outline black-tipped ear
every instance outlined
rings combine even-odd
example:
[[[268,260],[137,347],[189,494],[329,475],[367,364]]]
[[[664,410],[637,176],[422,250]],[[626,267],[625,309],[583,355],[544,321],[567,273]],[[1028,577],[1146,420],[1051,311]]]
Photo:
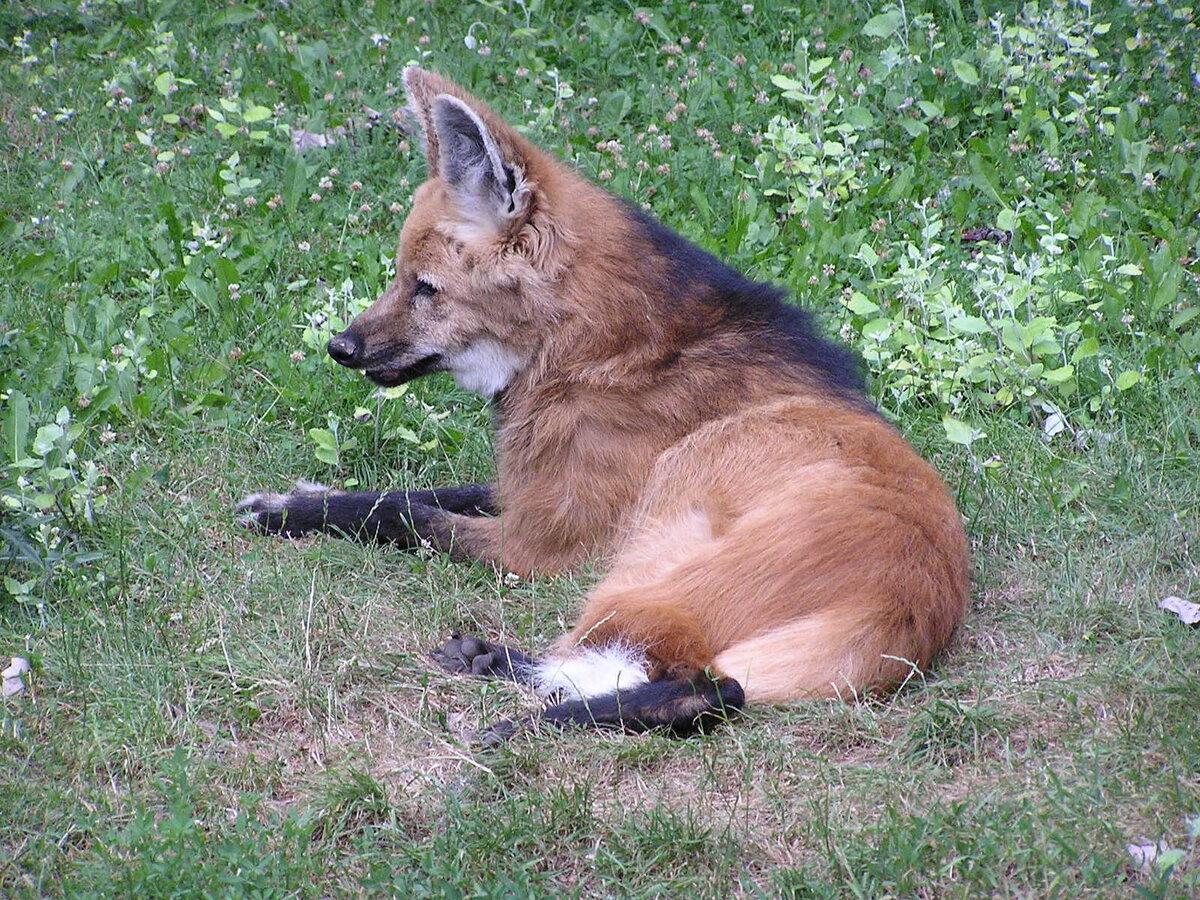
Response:
[[[503,158],[500,148],[486,125],[468,104],[450,95],[439,95],[432,104],[432,121],[440,150],[438,157],[438,173],[454,190],[465,207],[477,211],[500,224],[517,216],[523,211],[528,192],[524,185],[523,172]]]

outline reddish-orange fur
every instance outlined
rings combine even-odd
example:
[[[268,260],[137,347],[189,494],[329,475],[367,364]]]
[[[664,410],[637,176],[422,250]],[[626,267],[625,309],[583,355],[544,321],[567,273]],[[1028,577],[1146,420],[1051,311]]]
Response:
[[[940,479],[895,430],[857,398],[828,386],[816,373],[780,366],[751,352],[745,333],[718,327],[711,307],[690,296],[671,264],[640,236],[625,206],[525,140],[480,102],[440,76],[412,69],[404,76],[410,101],[426,135],[431,177],[418,191],[401,236],[395,284],[353,325],[368,344],[418,334],[440,341],[486,334],[522,362],[504,393],[497,442],[499,517],[445,516],[453,531],[453,551],[524,574],[569,568],[595,554],[608,561],[607,575],[589,594],[575,629],[560,640],[556,651],[617,640],[646,649],[654,677],[711,669],[740,681],[750,701],[774,702],[812,696],[852,696],[893,686],[928,665],[962,618],[969,594],[967,549],[959,514]],[[503,158],[520,173],[526,201],[509,221],[483,222],[439,174],[440,150],[430,108],[445,94],[465,102],[490,131]],[[442,318],[418,322],[409,301],[419,280],[436,279]]]

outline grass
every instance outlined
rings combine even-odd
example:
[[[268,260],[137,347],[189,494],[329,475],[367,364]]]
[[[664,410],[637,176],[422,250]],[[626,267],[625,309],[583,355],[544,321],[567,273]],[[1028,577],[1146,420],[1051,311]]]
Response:
[[[212,896],[1189,897],[1198,890],[1200,640],[1156,605],[1168,593],[1196,600],[1200,489],[1197,106],[1193,11],[1168,4],[844,4],[821,10],[789,6],[383,3],[210,4],[172,1],[10,4],[0,11],[0,391],[0,655],[31,659],[26,692],[0,700],[0,896]],[[524,583],[484,568],[324,539],[272,543],[238,529],[229,510],[243,493],[305,477],[343,485],[413,486],[488,478],[487,409],[439,375],[382,399],[322,358],[323,338],[383,287],[399,224],[425,163],[391,123],[402,66],[413,58],[456,77],[550,149],[754,276],[781,281],[866,357],[875,398],[955,487],[975,552],[975,606],[933,676],[886,701],[751,710],[738,725],[695,740],[587,734],[525,735],[486,755],[469,742],[477,725],[534,707],[520,688],[443,677],[423,655],[452,628],[477,629],[538,649],[563,630],[591,574]],[[1144,838],[1179,850],[1140,870],[1125,847]],[[294,129],[337,138],[330,146],[295,152]],[[992,240],[960,245],[963,230],[995,228]]]

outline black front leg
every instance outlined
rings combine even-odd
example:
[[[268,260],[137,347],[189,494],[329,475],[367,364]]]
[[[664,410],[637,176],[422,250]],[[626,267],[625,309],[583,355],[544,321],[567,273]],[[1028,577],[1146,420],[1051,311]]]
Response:
[[[246,524],[264,533],[295,537],[318,531],[338,534],[360,540],[374,540],[396,544],[402,547],[414,547],[420,543],[420,536],[428,533],[430,521],[444,511],[469,516],[494,515],[497,511],[492,485],[474,485],[413,491],[378,492],[342,492],[300,482],[290,494],[260,493],[248,496],[237,505],[236,510],[245,515]]]

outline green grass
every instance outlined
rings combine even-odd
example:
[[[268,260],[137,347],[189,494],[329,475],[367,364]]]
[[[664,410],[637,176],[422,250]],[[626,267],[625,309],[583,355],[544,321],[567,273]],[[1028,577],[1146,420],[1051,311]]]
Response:
[[[9,4],[0,13],[0,656],[32,660],[25,693],[0,700],[0,896],[90,896],[1189,897],[1200,885],[1200,636],[1157,608],[1160,597],[1200,593],[1200,318],[1197,28],[1192,10],[1164,3],[812,5],[498,3],[300,2],[224,6],[173,1]],[[529,583],[440,559],[323,539],[275,543],[241,531],[229,511],[243,493],[304,477],[341,485],[420,486],[490,477],[487,409],[439,375],[385,399],[323,358],[323,337],[382,288],[404,210],[425,169],[420,151],[390,126],[402,65],[416,58],[471,88],[538,141],[752,275],[780,281],[867,359],[874,396],[954,486],[975,551],[975,605],[933,676],[884,702],[753,709],[735,726],[698,739],[532,733],[484,755],[470,745],[479,724],[535,708],[521,688],[442,676],[424,656],[452,628],[476,629],[536,650],[564,629],[592,574]],[[1143,838],[1183,851],[1140,872],[1124,847]],[[295,153],[290,129],[338,136],[333,146]],[[1003,242],[959,243],[964,229],[1010,231]]]

